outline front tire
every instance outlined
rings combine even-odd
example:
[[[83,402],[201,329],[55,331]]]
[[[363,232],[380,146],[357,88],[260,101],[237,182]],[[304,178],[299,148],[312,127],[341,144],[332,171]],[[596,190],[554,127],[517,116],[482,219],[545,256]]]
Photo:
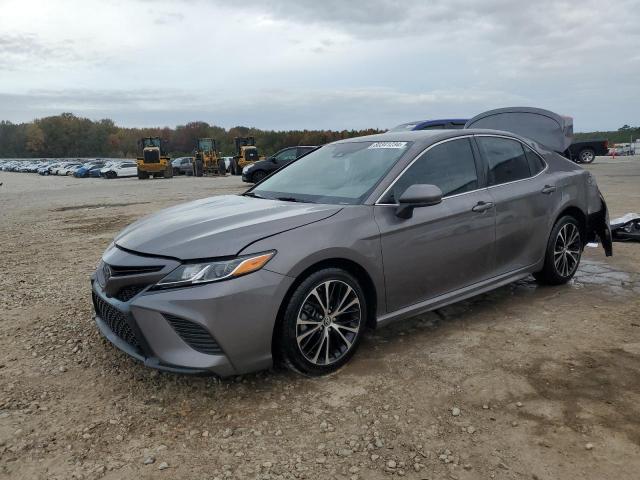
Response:
[[[110,171],[105,174],[105,175],[107,179],[115,179],[117,176],[116,172]]]
[[[360,343],[366,324],[367,307],[365,295],[357,279],[346,271],[336,268],[327,268],[311,274],[297,287],[289,300],[281,323],[277,333],[277,338],[280,356],[288,368],[308,376],[320,376],[336,371],[352,357]]]
[[[570,216],[565,216],[556,222],[548,241],[545,258],[544,267],[540,272],[534,273],[534,277],[541,283],[552,285],[558,285],[567,283],[575,274],[579,265],[583,248],[580,225],[574,217]]]

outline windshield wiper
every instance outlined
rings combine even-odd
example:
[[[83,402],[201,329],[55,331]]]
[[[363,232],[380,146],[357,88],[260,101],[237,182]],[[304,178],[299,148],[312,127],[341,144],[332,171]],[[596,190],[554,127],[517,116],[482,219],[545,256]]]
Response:
[[[248,197],[264,199],[266,198],[262,196],[253,192],[247,192],[242,195],[244,196],[248,196]]]
[[[315,203],[309,200],[304,200],[299,198],[293,197],[278,197],[275,199],[282,201],[294,202],[301,203]]]

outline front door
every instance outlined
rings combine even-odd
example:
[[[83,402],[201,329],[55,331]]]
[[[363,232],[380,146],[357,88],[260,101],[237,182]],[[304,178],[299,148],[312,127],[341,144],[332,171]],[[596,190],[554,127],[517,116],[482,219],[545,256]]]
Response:
[[[466,137],[446,141],[435,145],[418,157],[383,196],[375,207],[375,217],[381,232],[382,255],[385,275],[388,311],[394,311],[453,291],[489,278],[492,274],[494,263],[495,218],[491,197],[478,174],[477,161],[474,157],[470,139]],[[414,209],[412,217],[407,219],[396,217],[396,199],[412,184],[436,184],[443,192],[443,201],[438,205]]]

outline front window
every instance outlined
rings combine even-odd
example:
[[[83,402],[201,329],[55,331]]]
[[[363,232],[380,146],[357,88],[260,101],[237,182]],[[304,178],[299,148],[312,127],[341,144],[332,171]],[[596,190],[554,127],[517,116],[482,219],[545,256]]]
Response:
[[[364,200],[371,191],[389,170],[408,149],[412,142],[378,142],[348,142],[328,145],[312,152],[289,165],[266,179],[257,187],[250,192],[255,196],[321,203],[338,204],[357,204]]]
[[[472,148],[469,139],[465,138],[443,142],[433,147],[415,161],[397,181],[382,199],[382,203],[397,203],[398,199],[409,186],[416,184],[427,184],[439,186],[445,197],[459,194],[478,189],[478,180],[475,161]]]

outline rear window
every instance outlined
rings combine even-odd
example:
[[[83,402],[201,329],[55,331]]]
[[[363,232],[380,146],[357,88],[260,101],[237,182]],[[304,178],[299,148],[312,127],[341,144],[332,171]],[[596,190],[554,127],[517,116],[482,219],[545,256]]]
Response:
[[[527,178],[531,176],[528,159],[520,142],[509,139],[497,137],[487,137],[479,136],[477,139],[480,149],[487,160],[489,165],[489,185],[497,185]]]

